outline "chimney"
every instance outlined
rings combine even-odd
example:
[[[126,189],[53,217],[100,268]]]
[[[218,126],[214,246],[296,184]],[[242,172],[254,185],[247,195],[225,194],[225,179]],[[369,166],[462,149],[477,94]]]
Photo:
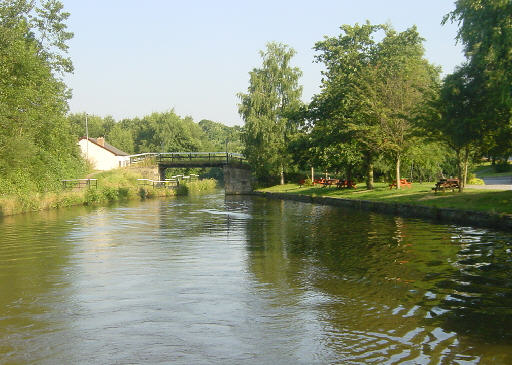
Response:
[[[98,137],[96,140],[97,144],[103,147],[105,146],[105,141],[104,137]]]

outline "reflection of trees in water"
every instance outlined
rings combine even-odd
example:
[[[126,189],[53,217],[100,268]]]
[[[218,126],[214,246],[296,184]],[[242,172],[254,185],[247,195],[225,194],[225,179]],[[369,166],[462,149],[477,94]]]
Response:
[[[460,244],[460,248],[452,264],[457,273],[452,277],[437,283],[438,290],[446,294],[442,306],[447,312],[442,316],[443,322],[448,328],[498,343],[510,343],[512,339],[512,334],[509,330],[512,326],[512,283],[510,279],[512,275],[512,238],[508,235],[492,232],[460,228],[455,230],[452,240]]]
[[[472,338],[476,341],[508,340],[507,330],[510,324],[511,284],[507,282],[511,272],[511,256],[505,240],[498,240],[494,234],[435,225],[419,220],[412,220],[357,211],[351,211],[332,207],[290,202],[262,200],[256,199],[254,203],[253,218],[246,223],[249,270],[258,281],[270,284],[276,289],[301,298],[305,296],[323,298],[320,315],[334,333],[345,333],[353,331],[392,333],[398,339],[406,338],[412,332],[419,330],[408,343],[435,343],[438,348],[429,355],[432,359],[449,346],[462,348],[459,336]],[[500,323],[504,325],[498,330],[492,328]],[[493,244],[481,244],[487,241]]]

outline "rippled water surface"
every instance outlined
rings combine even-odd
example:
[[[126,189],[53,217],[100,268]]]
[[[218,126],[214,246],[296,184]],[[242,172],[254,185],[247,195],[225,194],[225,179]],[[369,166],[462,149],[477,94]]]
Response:
[[[142,202],[106,208],[62,210],[7,218],[0,221],[0,364],[395,364],[512,364],[512,235],[489,230],[455,226],[302,203],[214,195]]]

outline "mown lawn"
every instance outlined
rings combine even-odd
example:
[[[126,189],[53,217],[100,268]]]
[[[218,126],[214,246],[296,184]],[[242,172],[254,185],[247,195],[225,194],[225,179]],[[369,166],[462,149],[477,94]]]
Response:
[[[280,185],[258,190],[262,191],[306,195],[336,197],[340,198],[402,203],[436,207],[441,208],[452,208],[465,210],[484,211],[496,213],[512,214],[512,191],[473,189],[466,189],[463,193],[447,191],[435,193],[432,189],[435,183],[413,183],[412,188],[402,188],[401,190],[389,189],[388,184],[382,183],[376,183],[374,191],[366,190],[364,183],[359,183],[356,189],[338,189],[334,187],[308,186],[299,187],[295,184]]]

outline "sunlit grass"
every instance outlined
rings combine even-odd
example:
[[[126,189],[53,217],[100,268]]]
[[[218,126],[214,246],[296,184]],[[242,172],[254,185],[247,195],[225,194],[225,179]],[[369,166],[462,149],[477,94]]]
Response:
[[[162,197],[170,197],[178,195],[197,194],[214,190],[216,186],[216,181],[210,179],[184,183],[181,189],[155,188],[151,186],[140,186],[138,180],[144,177],[140,169],[119,168],[94,174],[92,178],[97,179],[97,187],[78,189],[65,190],[43,194],[39,193],[29,193],[22,195],[0,196],[0,216],[7,216],[32,211],[39,211],[62,207],[80,205],[94,205],[126,200]]]
[[[413,183],[411,188],[403,188],[399,190],[394,189],[390,189],[388,184],[384,183],[375,183],[375,190],[367,190],[364,184],[357,184],[357,189],[338,189],[334,187],[311,186],[311,187],[306,186],[300,187],[295,184],[280,185],[260,190],[270,192],[295,194],[317,196],[325,196],[337,198],[355,199],[428,206],[442,208],[449,208],[499,213],[512,214],[512,191],[473,189],[466,189],[463,193],[447,191],[435,193],[432,189],[435,183]]]

